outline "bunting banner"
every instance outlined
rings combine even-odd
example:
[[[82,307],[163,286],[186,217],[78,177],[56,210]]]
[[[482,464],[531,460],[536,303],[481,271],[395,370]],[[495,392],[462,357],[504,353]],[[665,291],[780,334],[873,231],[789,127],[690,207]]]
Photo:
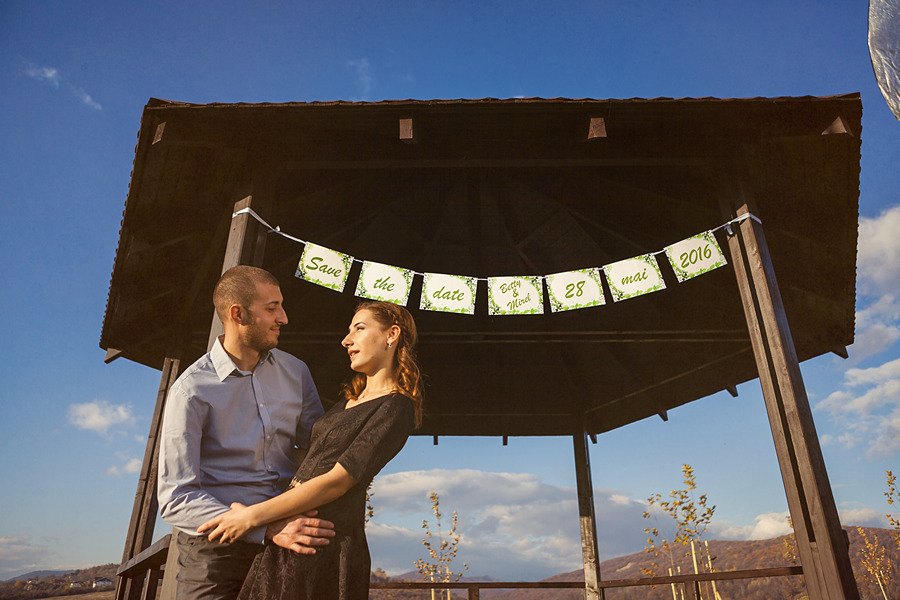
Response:
[[[296,276],[313,283],[341,292],[344,288],[354,259],[350,256],[312,243],[306,243],[305,247],[298,265]]]
[[[541,276],[513,276],[511,277],[488,277],[488,309],[490,315],[542,314],[543,310]]]
[[[602,280],[604,275],[614,303],[667,288],[656,255],[665,254],[679,284],[725,265],[727,261],[715,237],[716,230],[724,229],[728,236],[734,235],[732,226],[749,218],[761,224],[759,218],[748,212],[719,226],[670,245],[659,251],[630,258],[602,266],[562,272],[549,275],[503,276],[482,278],[460,275],[425,273],[371,261],[364,261],[284,233],[278,228],[273,228],[251,209],[246,208],[234,213],[233,218],[247,212],[272,232],[305,245],[296,272],[297,277],[339,292],[343,291],[354,262],[360,262],[362,267],[355,293],[359,296],[404,305],[408,303],[415,276],[422,276],[423,283],[419,309],[424,310],[474,315],[478,281],[486,281],[488,290],[488,311],[490,315],[531,315],[544,313],[544,281],[551,312],[559,312],[605,305],[606,301]]]
[[[657,262],[653,253],[640,256],[623,260],[603,267],[614,301],[616,302],[666,288]]]
[[[413,271],[370,261],[364,261],[362,267],[355,294],[356,296],[403,305],[407,304],[413,279]]]
[[[602,286],[600,268],[589,268],[548,275],[546,279],[548,295],[552,312],[557,312],[597,306],[605,304],[605,298]]]
[[[728,264],[716,240],[712,231],[707,231],[666,247],[665,252],[670,263],[680,283],[725,265]]]
[[[423,286],[420,303],[420,309],[425,310],[466,314],[474,314],[477,286],[477,279],[472,277],[430,273],[424,273],[423,278]]]

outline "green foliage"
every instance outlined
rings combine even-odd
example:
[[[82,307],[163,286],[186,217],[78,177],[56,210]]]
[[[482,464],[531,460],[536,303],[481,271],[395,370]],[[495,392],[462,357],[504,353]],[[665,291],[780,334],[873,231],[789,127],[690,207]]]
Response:
[[[783,538],[783,556],[794,565],[799,565],[799,551],[797,547],[796,537],[793,526],[792,520],[790,516],[786,518],[791,531],[791,533]]]
[[[423,520],[423,528],[426,532],[423,544],[429,553],[429,559],[416,559],[415,564],[418,571],[427,582],[443,582],[458,581],[463,572],[455,573],[449,568],[457,553],[460,536],[457,532],[458,516],[455,509],[452,514],[452,526],[445,536],[442,527],[442,516],[439,506],[439,495],[433,491],[430,495],[432,509],[436,522],[436,534],[432,533],[427,520]],[[464,562],[463,571],[467,570],[468,566]]]
[[[885,588],[890,585],[892,577],[892,563],[886,555],[886,548],[879,543],[876,533],[872,532],[872,541],[866,531],[857,525],[856,530],[862,539],[863,545],[860,555],[860,562],[863,569],[863,576],[875,582],[878,586],[885,600],[889,600]]]
[[[891,470],[886,470],[888,491],[884,493],[887,499],[888,504],[892,505],[896,502],[900,503],[900,495],[897,490],[896,485],[896,479]],[[887,513],[887,517],[894,531],[894,540],[898,548],[900,548],[900,519],[894,517],[892,513]]]
[[[367,524],[374,516],[374,508],[371,502],[371,500],[374,495],[372,491],[372,486],[373,482],[370,482],[367,487],[366,494],[365,498],[366,508],[364,515],[364,523]]]
[[[701,542],[715,511],[715,506],[708,506],[708,498],[706,494],[696,495],[697,487],[695,475],[691,466],[686,464],[682,466],[684,488],[671,491],[668,499],[663,499],[661,494],[652,495],[648,500],[648,510],[643,513],[644,518],[657,520],[657,527],[648,527],[644,530],[647,535],[645,551],[656,558],[648,566],[641,569],[645,576],[675,575],[685,571],[702,572],[707,564],[710,570],[714,557],[708,555],[708,546]],[[660,523],[659,516],[665,516],[674,521],[674,531],[670,532],[666,524],[672,522],[667,519]],[[662,565],[657,559],[662,559],[666,564]],[[687,561],[688,556],[692,558],[691,562]]]

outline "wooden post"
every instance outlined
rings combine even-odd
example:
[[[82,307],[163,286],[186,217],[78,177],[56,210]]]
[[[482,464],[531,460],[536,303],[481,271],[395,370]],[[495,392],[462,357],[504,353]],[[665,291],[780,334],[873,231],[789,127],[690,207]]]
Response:
[[[232,217],[221,273],[240,264],[262,265],[266,237],[269,233],[260,224],[256,228],[256,236],[251,233],[256,221],[248,212]],[[173,541],[169,549],[159,600],[174,600],[176,589],[175,575],[178,568],[178,547]],[[263,204],[268,205],[270,198],[259,193],[266,202],[254,203],[252,194],[235,203],[232,215],[244,209]],[[223,326],[214,312],[207,347],[208,351],[219,335],[225,332]],[[273,182],[260,174],[254,180],[255,187],[261,189],[271,189],[266,187]]]
[[[682,584],[683,592],[683,596],[685,600],[701,600],[701,596],[698,581],[687,581]]]
[[[605,591],[597,586],[601,578],[599,564],[594,505],[587,432],[582,432],[573,436],[578,500],[583,553],[585,588],[585,600],[603,600]]]
[[[847,537],[841,528],[796,354],[761,224],[747,217],[737,227],[734,235],[729,236],[729,245],[759,374],[810,600],[858,600],[859,595],[849,558]],[[749,213],[749,209],[745,204],[737,211],[738,215]]]
[[[159,438],[162,422],[163,409],[168,391],[178,376],[180,360],[173,358],[165,358],[153,416],[148,437],[123,555],[123,563],[137,555],[152,542],[158,504],[156,496],[156,479],[158,470]],[[143,577],[129,578],[117,577],[115,600],[137,600],[141,595]]]
[[[242,213],[232,218],[226,249],[221,272],[223,274],[230,268],[243,264],[257,266],[261,266],[265,248],[265,242],[268,232],[248,213]],[[207,349],[211,348],[216,338],[225,332],[222,323],[214,313],[212,319]],[[237,213],[242,210],[251,208],[251,204],[256,208],[260,201],[254,202],[254,195],[249,195],[234,204],[233,214]],[[255,228],[256,235],[251,234]]]

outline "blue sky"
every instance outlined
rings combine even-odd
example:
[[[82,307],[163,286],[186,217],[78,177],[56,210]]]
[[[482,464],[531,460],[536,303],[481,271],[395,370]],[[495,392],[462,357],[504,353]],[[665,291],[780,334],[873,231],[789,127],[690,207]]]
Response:
[[[516,97],[738,97],[822,95],[861,92],[863,108],[857,339],[847,360],[825,355],[802,366],[837,503],[845,524],[886,526],[885,469],[900,471],[900,240],[900,125],[878,92],[866,46],[867,2],[587,2],[176,2],[7,1],[0,3],[0,175],[2,278],[11,292],[0,350],[6,374],[0,404],[0,579],[35,568],[75,567],[120,561],[160,373],[122,360],[105,366],[98,342],[142,108],[150,97],[196,102],[229,102]],[[430,518],[428,492],[438,491],[444,511],[459,510],[462,538],[458,561],[470,564],[469,573],[528,581],[579,568],[580,548],[571,439],[534,439],[442,438],[437,448],[427,439],[413,439],[374,485],[375,518],[368,530],[374,565],[393,573],[408,571],[422,554],[422,519]],[[601,555],[605,558],[642,549],[644,500],[680,486],[682,464],[689,462],[716,509],[711,539],[743,539],[784,534],[786,502],[757,380],[739,386],[739,398],[719,393],[670,412],[668,422],[650,418],[602,436],[591,450]]]

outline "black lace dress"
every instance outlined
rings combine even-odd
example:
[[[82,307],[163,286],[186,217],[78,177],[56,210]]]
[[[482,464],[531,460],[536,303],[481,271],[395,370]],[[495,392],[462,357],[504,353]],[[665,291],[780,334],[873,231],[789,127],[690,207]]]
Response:
[[[289,599],[294,600],[364,600],[368,598],[370,559],[364,528],[366,490],[373,477],[401,450],[414,427],[414,408],[411,400],[403,395],[391,394],[345,409],[346,401],[339,402],[317,421],[313,427],[309,452],[297,472],[295,481],[305,481],[329,471],[338,461],[358,483],[341,497],[319,508],[319,517],[334,522],[336,535],[327,546],[318,547],[315,555],[300,555],[268,542],[263,552],[257,555],[239,595],[239,600]]]

